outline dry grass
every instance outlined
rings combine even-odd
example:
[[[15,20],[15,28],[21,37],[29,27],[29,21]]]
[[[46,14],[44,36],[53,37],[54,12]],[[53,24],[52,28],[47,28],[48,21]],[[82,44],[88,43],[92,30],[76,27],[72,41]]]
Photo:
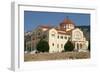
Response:
[[[30,54],[24,54],[24,61],[38,61],[51,60],[55,60],[68,59],[85,59],[90,58],[90,53],[88,52],[64,52],[62,53],[44,53]]]

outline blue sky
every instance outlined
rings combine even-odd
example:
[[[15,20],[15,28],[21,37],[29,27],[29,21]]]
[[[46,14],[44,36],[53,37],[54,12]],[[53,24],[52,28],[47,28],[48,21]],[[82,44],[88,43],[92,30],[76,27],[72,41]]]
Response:
[[[85,26],[90,25],[90,14],[76,13],[67,13],[53,12],[46,12],[32,11],[24,11],[24,31],[26,32],[31,31],[37,27],[37,26],[42,25],[57,26],[67,17],[72,20],[75,24],[77,26],[87,25]]]

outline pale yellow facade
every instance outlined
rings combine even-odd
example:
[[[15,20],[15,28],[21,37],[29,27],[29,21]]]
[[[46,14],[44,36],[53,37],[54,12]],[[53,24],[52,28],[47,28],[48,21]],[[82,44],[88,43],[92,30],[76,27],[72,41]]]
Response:
[[[66,44],[69,39],[70,39],[70,40],[74,45],[75,49],[74,47],[74,51],[82,52],[80,51],[86,52],[88,48],[88,42],[85,37],[82,30],[78,28],[75,28],[75,26],[72,22],[72,21],[65,19],[67,20],[64,20],[60,25],[59,24],[57,28],[53,27],[49,27],[45,26],[39,27],[35,30],[34,31],[34,35],[32,35],[32,44],[30,44],[34,46],[30,48],[36,49],[36,46],[40,39],[44,37],[45,35],[46,38],[44,39],[48,42],[49,46],[49,53],[60,52],[64,51],[64,48],[65,42]],[[34,41],[33,39],[34,37]]]

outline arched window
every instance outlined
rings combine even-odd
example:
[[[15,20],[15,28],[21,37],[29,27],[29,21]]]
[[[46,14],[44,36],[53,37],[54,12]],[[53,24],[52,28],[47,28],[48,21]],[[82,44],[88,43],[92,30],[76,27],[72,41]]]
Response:
[[[66,35],[65,38],[66,39],[67,39]]]
[[[61,39],[63,39],[63,36],[61,36]]]
[[[52,37],[55,37],[56,32],[52,31],[51,34]]]
[[[59,44],[57,44],[57,48],[59,48]]]
[[[52,43],[52,46],[54,46],[54,43]]]
[[[58,34],[58,38],[59,40],[59,36]]]
[[[63,48],[63,44],[61,44],[61,48]]]

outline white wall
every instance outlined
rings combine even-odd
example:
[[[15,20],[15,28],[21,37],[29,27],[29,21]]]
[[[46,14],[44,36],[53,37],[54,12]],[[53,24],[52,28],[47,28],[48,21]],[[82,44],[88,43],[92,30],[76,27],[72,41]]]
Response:
[[[98,21],[96,25],[94,23],[94,27],[97,29],[92,29],[96,31],[97,32],[92,33],[96,36],[91,36],[95,38],[95,42],[92,43],[96,46],[95,47],[94,49],[98,49],[98,50],[96,58],[97,56],[98,58],[98,65],[99,65],[98,67],[92,66],[89,67],[88,65],[83,67],[72,67],[64,68],[66,67],[59,68],[55,67],[53,70],[53,68],[49,68],[42,70],[29,71],[29,73],[77,73],[75,72],[80,73],[80,72],[83,73],[100,73],[99,70],[100,72],[99,68],[100,70],[100,53],[98,53],[99,52],[100,52],[99,44],[100,44],[100,20],[99,22],[100,18],[100,6],[99,2],[100,4],[99,0],[30,0],[31,1],[33,1],[33,4],[38,4],[53,5],[60,5],[67,6],[65,5],[69,2],[72,2],[68,5],[73,4],[77,5],[75,4],[82,5],[80,4],[89,5],[95,6],[96,5],[97,10],[98,8],[97,13],[97,19]],[[10,59],[11,57],[10,58],[11,48],[11,43],[10,45],[11,41],[10,37],[11,31],[10,32],[11,28],[11,10],[10,12],[11,8],[11,0],[0,0],[0,26],[1,24],[0,29],[0,73],[14,73],[7,68],[10,68]],[[20,71],[23,73],[28,73],[28,71],[23,71],[25,72]],[[22,0],[25,1],[29,1],[29,0]]]

